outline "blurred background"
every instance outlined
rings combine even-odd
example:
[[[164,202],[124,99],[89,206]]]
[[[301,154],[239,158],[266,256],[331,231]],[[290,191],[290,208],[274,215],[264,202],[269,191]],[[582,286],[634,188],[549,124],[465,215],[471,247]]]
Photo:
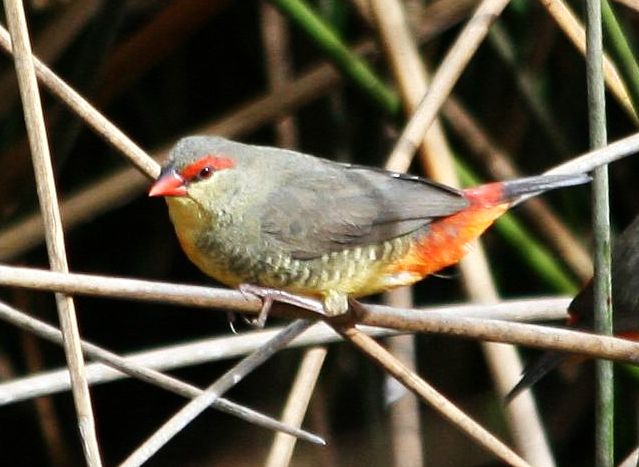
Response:
[[[382,167],[406,119],[374,22],[363,1],[319,0],[307,4],[369,67],[381,87],[371,90],[332,64],[324,45],[286,11],[286,2],[215,0],[32,0],[26,3],[35,53],[145,149],[157,156],[184,134],[217,133],[247,142],[289,147],[332,159]],[[526,174],[537,174],[588,149],[585,61],[538,0],[512,0],[460,78],[441,116],[445,136],[467,182],[504,178],[497,155]],[[46,92],[42,94],[61,201],[80,200],[86,213],[65,230],[69,262],[72,271],[198,284],[213,284],[185,259],[177,243],[162,200],[145,197],[150,181],[133,173],[125,159],[95,135]],[[356,465],[393,465],[384,373],[348,344],[333,344],[303,425],[327,438],[328,448],[298,443],[292,465],[309,466]],[[48,268],[46,251],[37,230],[14,230],[39,209],[12,61],[4,55],[0,59],[0,261],[9,264]],[[80,297],[76,298],[82,337],[120,353],[231,333],[224,312]],[[500,296],[510,298],[575,293],[589,277],[588,265],[580,268],[553,248],[519,208],[514,214],[527,239],[523,240],[502,227],[487,232],[484,242]],[[68,392],[0,407],[0,464],[43,466],[83,465],[71,396]],[[497,394],[477,342],[424,334],[415,341],[419,374],[503,439],[510,440],[503,414],[503,402]],[[184,403],[181,398],[144,383],[127,380],[93,387],[91,392],[105,465],[115,465]],[[554,372],[537,386],[539,409],[558,465],[593,465],[593,364],[588,363]],[[262,465],[273,434],[218,412],[207,411],[164,448],[148,465]],[[478,3],[473,0],[404,1],[404,7],[425,64],[434,71]],[[300,360],[301,350],[287,350],[277,355],[228,394],[234,400],[277,416],[281,411]],[[424,405],[419,406],[426,463],[435,466],[483,466],[501,464]],[[61,349],[0,321],[0,378],[7,380],[65,365]],[[637,380],[630,369],[616,367],[616,449],[620,460],[637,444]],[[627,158],[610,166],[612,230],[621,231],[639,211],[636,158]],[[591,249],[590,188],[580,187],[543,196],[585,250]],[[414,287],[416,306],[466,301],[457,269],[453,268]],[[58,323],[53,295],[2,288],[0,298],[48,322]],[[636,131],[636,119],[613,95],[607,94],[608,135],[611,141]],[[176,370],[174,375],[200,386],[208,385],[232,363],[225,361]],[[630,46],[638,41],[639,12],[621,2],[610,2]],[[529,241],[536,242],[551,261],[541,261]],[[416,158],[410,170],[423,175],[423,164]],[[567,2],[579,18],[582,1]],[[524,359],[536,353],[522,348]]]

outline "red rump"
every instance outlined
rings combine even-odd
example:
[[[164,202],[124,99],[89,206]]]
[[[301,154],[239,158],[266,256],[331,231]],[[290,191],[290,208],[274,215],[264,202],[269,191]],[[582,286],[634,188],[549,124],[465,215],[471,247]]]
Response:
[[[232,158],[212,155],[207,155],[188,165],[181,170],[180,175],[186,180],[190,180],[198,176],[203,168],[209,167],[216,171],[224,169],[235,167],[235,162]]]
[[[504,202],[504,184],[501,182],[495,182],[474,187],[463,190],[464,197],[474,206],[492,206],[500,204]]]

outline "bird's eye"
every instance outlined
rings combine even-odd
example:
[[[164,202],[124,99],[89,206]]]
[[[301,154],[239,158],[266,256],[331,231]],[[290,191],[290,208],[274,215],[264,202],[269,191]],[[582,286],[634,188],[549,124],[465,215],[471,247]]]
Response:
[[[198,178],[201,179],[206,179],[210,177],[213,173],[214,171],[212,167],[210,166],[204,166],[206,167],[202,168],[198,174]]]

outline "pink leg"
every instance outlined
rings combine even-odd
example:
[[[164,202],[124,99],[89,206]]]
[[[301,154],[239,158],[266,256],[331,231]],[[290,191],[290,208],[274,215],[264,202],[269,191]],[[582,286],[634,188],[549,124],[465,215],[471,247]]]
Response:
[[[250,322],[253,326],[263,328],[267,319],[270,310],[274,302],[279,302],[289,304],[321,315],[325,318],[326,314],[322,304],[315,300],[305,297],[296,295],[279,289],[271,288],[250,284],[242,284],[237,288],[244,294],[250,294],[261,298],[263,303],[257,319]]]

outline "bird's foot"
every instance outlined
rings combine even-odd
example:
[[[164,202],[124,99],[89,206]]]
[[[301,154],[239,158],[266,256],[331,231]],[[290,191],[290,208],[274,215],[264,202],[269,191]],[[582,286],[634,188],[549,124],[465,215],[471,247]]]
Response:
[[[253,320],[249,320],[250,324],[256,327],[263,328],[266,322],[270,310],[274,302],[286,303],[318,314],[325,315],[324,309],[320,303],[315,300],[293,294],[280,289],[266,287],[250,284],[241,284],[238,288],[241,293],[254,295],[262,299],[262,306],[257,318]]]
[[[236,313],[229,311],[226,313],[227,317],[227,321],[232,333],[236,335],[238,334],[237,329],[236,331],[235,323],[237,319]]]

